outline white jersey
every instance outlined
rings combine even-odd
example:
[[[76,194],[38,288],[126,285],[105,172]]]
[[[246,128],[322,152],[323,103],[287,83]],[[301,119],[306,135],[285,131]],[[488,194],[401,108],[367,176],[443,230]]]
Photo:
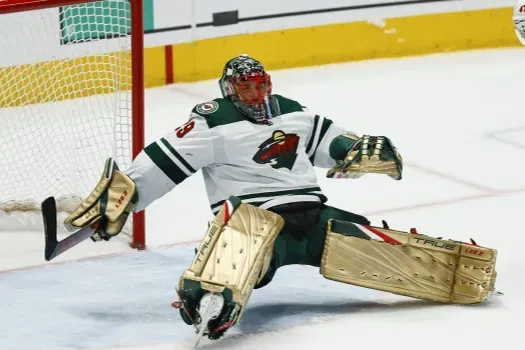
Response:
[[[350,132],[335,125],[331,121],[306,110],[298,103],[278,95],[274,95],[280,115],[272,118],[270,124],[256,124],[246,120],[229,100],[219,99],[198,105],[193,110],[187,123],[146,147],[125,172],[137,183],[138,195],[137,212],[170,191],[198,170],[202,172],[212,212],[216,213],[227,198],[233,195],[245,202],[265,208],[290,202],[311,201],[326,202],[326,198],[318,185],[313,165],[328,169],[337,163],[330,155],[330,145],[333,139]]]

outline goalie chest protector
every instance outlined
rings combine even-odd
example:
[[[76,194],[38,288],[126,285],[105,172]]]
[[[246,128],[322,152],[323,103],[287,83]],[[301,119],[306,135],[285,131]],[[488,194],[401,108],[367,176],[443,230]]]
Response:
[[[329,146],[332,139],[349,131],[338,127],[330,120],[309,112],[297,102],[278,95],[273,95],[276,116],[270,119],[267,124],[256,124],[244,118],[231,101],[221,98],[195,106],[187,122],[169,134],[146,147],[144,152],[148,159],[140,160],[143,156],[138,158],[136,163],[128,173],[138,182],[139,194],[138,208],[144,207],[157,198],[163,195],[201,168],[212,212],[216,213],[227,198],[233,195],[246,202],[266,209],[279,204],[303,201],[314,201],[323,202],[327,200],[318,185],[314,164],[327,169],[337,164],[329,155]],[[145,172],[149,172],[148,176],[140,176]],[[166,176],[170,179],[170,183],[166,184]],[[156,173],[160,179],[154,179]],[[159,169],[152,170],[151,166]]]

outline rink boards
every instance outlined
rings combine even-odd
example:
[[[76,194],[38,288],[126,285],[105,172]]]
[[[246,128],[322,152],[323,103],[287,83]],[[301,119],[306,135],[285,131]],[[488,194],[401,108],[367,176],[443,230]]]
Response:
[[[145,32],[145,88],[180,82],[190,82],[219,78],[226,61],[241,53],[247,53],[264,62],[268,70],[320,65],[332,63],[474,49],[520,46],[513,29],[511,0],[395,0],[383,2],[378,0],[338,1],[330,6],[334,8],[320,8],[317,2],[296,0],[284,3],[274,0],[275,6],[255,7],[245,2],[234,1],[227,5],[235,11],[219,11],[222,7],[213,3],[196,5],[187,1],[174,2],[163,0],[147,1],[148,26]],[[104,79],[104,71],[92,68],[107,65],[107,56],[98,56],[105,47],[113,47],[94,43],[78,43],[68,47],[61,45],[54,32],[45,42],[46,50],[39,49],[38,55],[33,54],[34,48],[43,48],[42,43],[26,42],[27,55],[7,51],[0,59],[0,82],[17,71],[16,83],[22,87],[30,84],[34,86],[47,85],[44,78],[34,74],[43,65],[47,71],[57,71],[69,76],[69,85],[78,85],[101,74]],[[50,98],[45,92],[37,89],[20,100],[15,97],[4,100],[3,105],[45,102]],[[79,91],[73,98],[105,93],[104,87],[93,86]],[[60,80],[56,89],[67,89]],[[123,90],[130,87],[129,81],[124,81]],[[280,13],[263,13],[266,8]],[[26,36],[24,40],[42,40]],[[40,63],[29,67],[35,59]],[[128,54],[118,59],[129,59]],[[10,27],[17,26],[15,19]],[[66,93],[57,95],[68,97]]]

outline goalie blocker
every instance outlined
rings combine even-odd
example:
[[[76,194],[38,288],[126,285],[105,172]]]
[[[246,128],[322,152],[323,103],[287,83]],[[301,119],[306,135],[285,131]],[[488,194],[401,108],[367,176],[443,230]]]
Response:
[[[416,298],[455,304],[475,304],[484,302],[493,292],[496,278],[495,264],[497,254],[496,250],[456,241],[439,239],[420,234],[405,232],[331,219],[328,223],[320,267],[320,273],[327,279]],[[174,303],[186,323],[195,325],[200,332],[212,339],[217,339],[240,320],[252,291],[264,278],[273,255],[273,245],[283,226],[284,219],[278,214],[241,202],[235,197],[230,197],[211,224],[196,254],[193,264],[183,273],[178,286],[179,302]],[[222,310],[207,324],[200,324],[199,303],[202,297],[209,293],[220,294],[224,300]]]
[[[72,231],[93,225],[98,227],[95,233],[91,238],[93,241],[108,240],[120,233],[130,213],[132,212],[137,200],[137,190],[135,182],[119,169],[116,163],[112,158],[108,158],[105,163],[104,169],[100,179],[95,188],[87,198],[65,219],[64,224],[69,231]]]

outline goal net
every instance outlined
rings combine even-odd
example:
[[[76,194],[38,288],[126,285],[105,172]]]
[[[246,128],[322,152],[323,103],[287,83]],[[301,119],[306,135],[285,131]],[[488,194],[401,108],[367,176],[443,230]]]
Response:
[[[41,227],[40,203],[49,196],[55,196],[59,212],[59,224],[91,191],[99,180],[106,158],[113,157],[121,169],[128,167],[133,156],[132,143],[142,142],[134,139],[134,117],[132,99],[142,97],[135,95],[143,88],[133,89],[133,60],[139,55],[135,46],[132,55],[132,5],[129,0],[81,1],[42,0],[25,2],[20,0],[0,0],[0,153],[0,229],[30,229]],[[124,232],[133,236],[131,218]]]

